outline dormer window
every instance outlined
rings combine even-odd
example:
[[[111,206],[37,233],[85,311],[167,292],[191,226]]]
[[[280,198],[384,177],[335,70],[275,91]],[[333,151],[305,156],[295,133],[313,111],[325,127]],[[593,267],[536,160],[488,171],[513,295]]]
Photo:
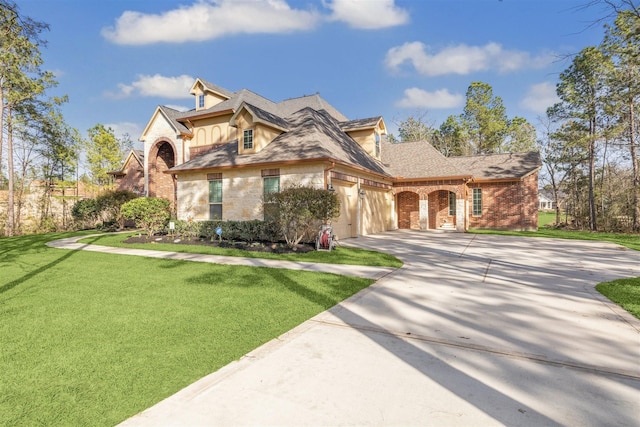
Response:
[[[380,142],[381,138],[379,134],[376,131],[375,136],[375,157],[378,158],[379,158],[380,154]]]
[[[200,94],[198,97],[198,108],[204,108],[205,104],[205,96],[204,94]]]
[[[248,129],[243,131],[243,149],[246,150],[252,150],[254,146],[253,143],[253,129]]]

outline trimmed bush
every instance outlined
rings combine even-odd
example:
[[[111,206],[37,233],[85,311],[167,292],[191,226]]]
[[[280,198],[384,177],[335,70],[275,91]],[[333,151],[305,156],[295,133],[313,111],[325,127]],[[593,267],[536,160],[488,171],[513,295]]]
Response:
[[[170,203],[168,200],[154,197],[141,197],[127,202],[122,205],[120,212],[125,220],[133,220],[138,228],[143,228],[146,232],[148,237],[155,235],[158,231],[163,230],[166,226],[171,216]]]
[[[292,248],[305,239],[312,239],[314,235],[319,229],[321,224],[326,223],[338,217],[340,212],[340,201],[335,192],[303,186],[294,186],[277,193],[270,193],[263,202],[272,206],[275,220],[281,234],[288,246]]]

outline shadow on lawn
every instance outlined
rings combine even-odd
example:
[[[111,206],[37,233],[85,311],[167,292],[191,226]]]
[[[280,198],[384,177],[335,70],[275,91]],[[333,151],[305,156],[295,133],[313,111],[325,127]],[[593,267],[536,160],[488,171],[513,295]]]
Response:
[[[56,234],[53,239],[51,235],[43,235],[23,236],[1,239],[2,249],[0,252],[0,265],[14,262],[19,258],[27,254],[33,254],[55,249],[50,249],[45,246],[46,242],[63,237],[67,237],[67,234]],[[0,286],[0,294],[7,292],[28,280],[44,272],[69,258],[78,251],[67,251],[66,253],[50,262],[34,270],[27,273],[19,278]]]

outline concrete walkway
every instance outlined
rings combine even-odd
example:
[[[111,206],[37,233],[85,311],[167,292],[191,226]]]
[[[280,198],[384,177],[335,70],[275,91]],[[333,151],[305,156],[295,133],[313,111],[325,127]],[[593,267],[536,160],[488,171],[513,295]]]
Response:
[[[238,265],[260,267],[282,268],[296,270],[304,270],[333,273],[343,275],[378,279],[395,270],[395,268],[343,265],[285,261],[255,258],[248,258],[175,252],[141,249],[113,247],[83,243],[78,243],[79,240],[102,235],[100,234],[72,237],[48,242],[47,246],[56,248],[74,250],[82,250],[115,254],[168,259],[231,265]]]
[[[607,243],[451,233],[444,234],[398,231],[345,241],[349,245],[383,250],[403,258],[405,266],[383,277],[369,288],[152,407],[121,424],[125,426],[331,426],[335,425],[382,426],[640,426],[640,322],[595,292],[594,284],[618,278],[640,276],[640,253]]]

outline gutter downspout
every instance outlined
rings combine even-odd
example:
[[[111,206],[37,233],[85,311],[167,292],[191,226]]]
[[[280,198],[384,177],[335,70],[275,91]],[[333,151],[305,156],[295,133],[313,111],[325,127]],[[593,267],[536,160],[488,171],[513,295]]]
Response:
[[[324,189],[327,190],[331,188],[331,182],[329,174],[330,171],[335,168],[335,162],[331,162],[329,167],[325,168],[324,171]]]

